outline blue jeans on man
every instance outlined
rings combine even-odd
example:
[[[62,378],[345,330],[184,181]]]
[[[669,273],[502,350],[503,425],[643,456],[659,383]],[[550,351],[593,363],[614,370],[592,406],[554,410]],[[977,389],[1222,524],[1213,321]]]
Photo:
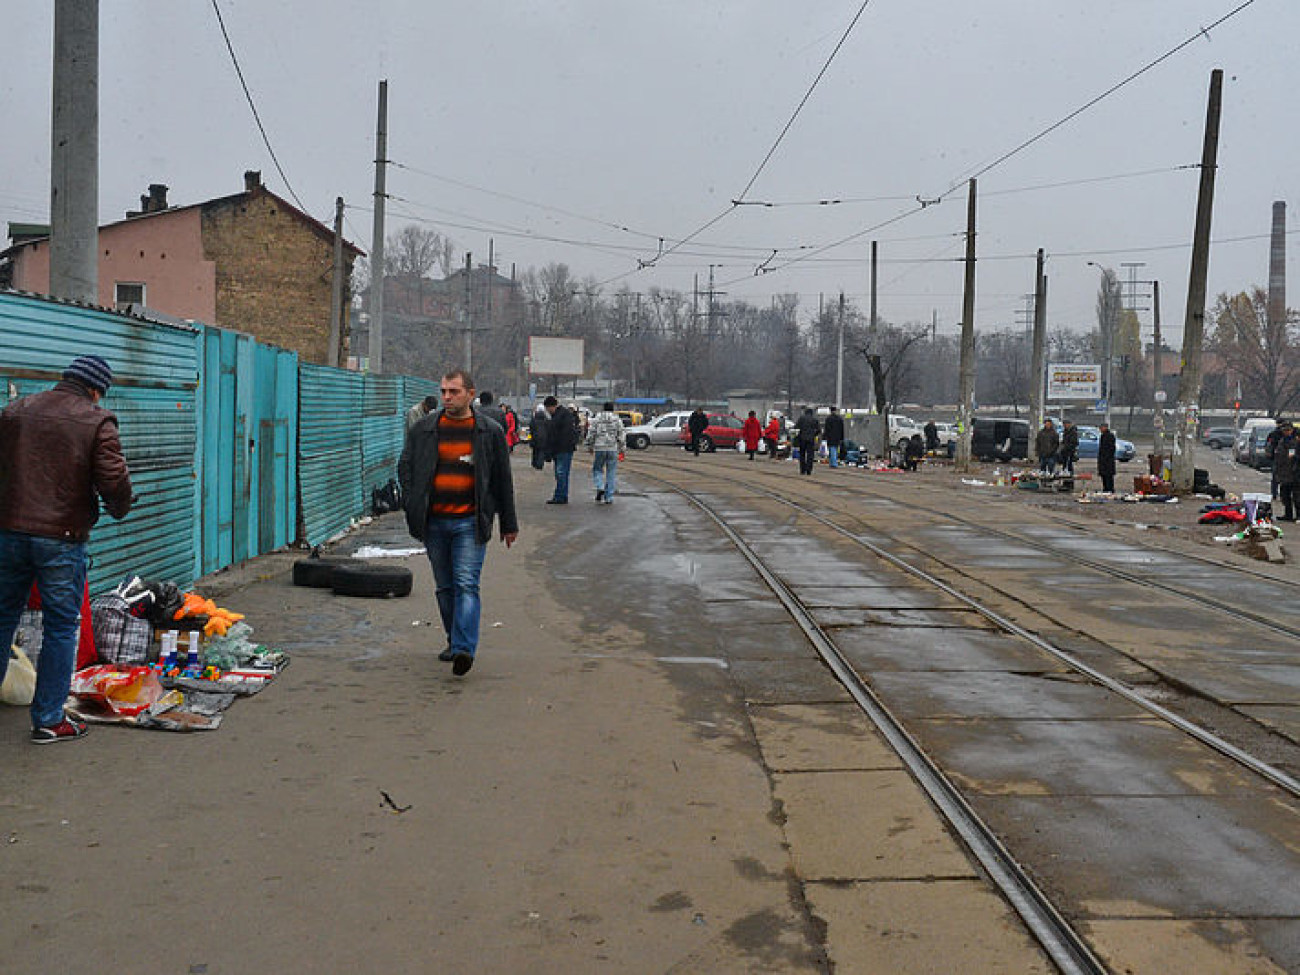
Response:
[[[838,468],[839,464],[840,443],[827,443],[828,451],[829,466],[833,469]]]
[[[480,625],[480,577],[487,546],[477,541],[475,515],[458,518],[429,517],[424,541],[435,580],[437,603],[451,653],[475,656]]]
[[[56,726],[64,719],[63,708],[75,666],[86,575],[86,544],[0,530],[0,647],[5,651],[0,657],[0,683],[7,669],[10,646],[34,580],[41,598],[43,626],[42,646],[38,660],[35,693],[30,712],[33,728]]]
[[[592,473],[594,485],[599,499],[607,503],[612,503],[612,499],[617,489],[618,452],[609,450],[596,450],[594,454]]]
[[[555,491],[552,500],[567,503],[569,490],[569,480],[573,457],[573,451],[558,453],[553,456],[553,461],[555,481]]]

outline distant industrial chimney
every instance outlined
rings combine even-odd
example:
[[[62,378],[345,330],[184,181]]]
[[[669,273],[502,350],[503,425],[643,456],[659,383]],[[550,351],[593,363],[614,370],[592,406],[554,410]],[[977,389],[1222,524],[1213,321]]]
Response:
[[[1267,315],[1270,326],[1279,327],[1285,322],[1286,316],[1285,214],[1286,206],[1285,201],[1274,201],[1272,211],[1272,227],[1270,253]]]

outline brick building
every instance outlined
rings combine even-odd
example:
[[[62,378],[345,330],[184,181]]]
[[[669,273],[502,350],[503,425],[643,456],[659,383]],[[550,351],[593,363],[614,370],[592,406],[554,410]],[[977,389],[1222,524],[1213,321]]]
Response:
[[[128,211],[125,219],[99,227],[99,303],[105,307],[145,309],[249,333],[261,341],[297,351],[305,362],[326,363],[332,290],[333,231],[262,185],[259,172],[248,171],[243,192],[187,206],[168,206],[166,185],[152,184],[138,211]],[[24,291],[46,294],[49,284],[49,228],[10,225],[11,246],[0,254],[0,284]],[[352,264],[363,251],[344,240],[343,336],[347,336]]]

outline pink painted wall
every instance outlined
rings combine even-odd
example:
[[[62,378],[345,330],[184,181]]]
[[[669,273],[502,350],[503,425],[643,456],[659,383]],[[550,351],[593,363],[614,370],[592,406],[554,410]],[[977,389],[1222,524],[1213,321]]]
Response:
[[[116,282],[146,284],[145,304],[150,308],[173,316],[216,324],[216,264],[203,258],[201,231],[201,208],[195,206],[101,227],[99,233],[99,304],[113,308]],[[14,288],[46,294],[49,280],[49,242],[40,241],[14,255]]]

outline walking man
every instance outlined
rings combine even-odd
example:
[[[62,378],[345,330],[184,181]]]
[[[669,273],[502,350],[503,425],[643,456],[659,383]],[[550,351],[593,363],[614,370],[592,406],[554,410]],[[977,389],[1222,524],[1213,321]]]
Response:
[[[1300,516],[1300,440],[1291,421],[1283,419],[1278,421],[1276,431],[1278,435],[1274,445],[1272,460],[1273,475],[1277,481],[1279,497],[1285,512],[1274,520],[1292,522]]]
[[[438,659],[451,662],[453,674],[463,677],[473,666],[479,638],[480,611],[480,577],[494,518],[499,519],[500,537],[508,549],[516,539],[519,529],[515,509],[509,455],[500,425],[473,410],[474,386],[467,372],[455,368],[441,378],[442,409],[420,421],[409,434],[397,467],[410,534],[425,544],[435,580],[436,600],[448,644]]]
[[[476,412],[495,420],[505,432],[507,423],[505,414],[500,406],[496,405],[494,394],[490,391],[485,390],[478,395],[479,408]]]
[[[70,740],[86,735],[88,726],[63,711],[74,669],[87,570],[86,542],[99,514],[100,498],[111,516],[121,520],[129,511],[133,501],[129,471],[120,445],[116,415],[98,405],[112,383],[112,370],[102,357],[87,354],[74,360],[51,390],[17,399],[0,414],[0,649],[0,683],[7,669],[10,644],[34,581],[41,599],[43,626],[35,692],[31,707],[32,741],[39,744]]]
[[[811,407],[805,407],[802,415],[795,425],[796,442],[799,450],[800,473],[804,475],[811,475],[816,460],[817,438],[821,430],[820,425]]]
[[[1116,437],[1107,424],[1102,422],[1099,428],[1100,433],[1098,449],[1097,466],[1099,477],[1101,478],[1103,491],[1107,493],[1114,493],[1114,489],[1116,469]]]
[[[1054,474],[1056,457],[1060,446],[1060,439],[1051,419],[1047,419],[1036,435],[1035,444],[1036,453],[1039,461],[1039,468],[1042,473]]]
[[[690,440],[688,448],[695,456],[699,456],[701,438],[708,426],[708,419],[702,408],[696,407],[687,420]]]
[[[828,448],[829,464],[831,468],[837,468],[842,444],[844,440],[844,422],[836,406],[831,406],[829,415],[826,419],[822,432],[822,437]]]
[[[592,473],[595,489],[595,499],[597,503],[612,504],[617,488],[616,472],[619,460],[626,448],[625,428],[618,414],[613,411],[613,402],[605,402],[602,410],[590,421],[587,439],[587,447],[594,452]]]
[[[582,438],[579,422],[573,410],[559,404],[555,396],[547,396],[542,404],[549,418],[545,427],[545,451],[547,458],[553,461],[555,492],[547,504],[567,504],[570,472],[574,452]]]
[[[1063,472],[1073,476],[1078,453],[1079,437],[1078,429],[1072,420],[1066,419],[1060,441],[1059,454],[1060,461]]]

